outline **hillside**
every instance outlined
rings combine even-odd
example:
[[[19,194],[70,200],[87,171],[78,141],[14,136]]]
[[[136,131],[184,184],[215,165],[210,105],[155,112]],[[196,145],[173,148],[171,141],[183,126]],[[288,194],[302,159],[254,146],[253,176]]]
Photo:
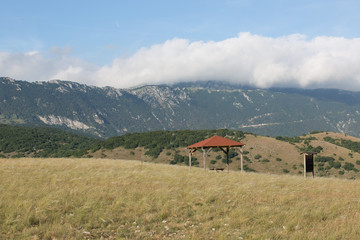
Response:
[[[360,139],[342,134],[338,133],[324,132],[314,132],[308,135],[303,135],[299,137],[278,137],[274,138],[245,133],[240,131],[222,130],[198,130],[196,131],[164,131],[132,134],[128,134],[118,137],[114,137],[104,141],[100,142],[92,148],[88,155],[97,158],[126,159],[141,160],[150,162],[163,163],[178,165],[188,165],[188,152],[185,147],[199,141],[214,135],[218,135],[242,142],[246,144],[244,148],[244,167],[245,171],[253,171],[263,173],[303,175],[303,157],[302,152],[313,151],[319,152],[315,159],[315,175],[325,177],[336,177],[353,179],[360,178]],[[218,148],[208,153],[207,162],[207,167],[225,167],[225,155]],[[237,172],[240,168],[240,157],[236,152],[230,151],[230,169]],[[201,150],[194,153],[193,161],[193,165],[203,168],[202,154]]]
[[[91,146],[100,140],[57,129],[48,127],[29,127],[13,126],[0,124],[0,157],[4,158],[35,157],[80,157],[84,155]]]
[[[296,89],[254,89],[218,82],[199,82],[173,85],[147,86],[130,89],[118,89],[110,87],[101,88],[72,82],[55,80],[47,82],[37,82],[33,83],[6,78],[0,78],[0,123],[33,126],[51,126],[105,139],[112,136],[117,136],[127,133],[152,131],[156,130],[203,129],[215,129],[224,128],[272,136],[296,136],[316,130],[339,132],[360,137],[360,115],[358,110],[360,105],[360,93],[333,89],[300,90]]]
[[[359,181],[322,178],[305,180],[301,177],[236,172],[224,173],[205,172],[201,169],[193,168],[190,172],[187,167],[145,163],[134,161],[99,159],[6,159],[0,161],[0,239],[7,239],[235,239],[358,239],[360,235]]]
[[[313,151],[318,152],[315,161],[315,175],[325,177],[336,177],[352,179],[360,178],[360,139],[342,134],[329,132],[315,132],[297,137],[280,137],[272,138],[244,132],[224,129],[214,130],[193,130],[159,131],[140,133],[131,133],[105,140],[99,140],[57,129],[45,127],[25,127],[5,125],[0,125],[0,157],[5,158],[36,157],[74,157],[141,160],[149,162],[188,166],[188,152],[185,147],[210,137],[217,135],[245,143],[244,149],[244,171],[251,172],[299,175],[303,175],[303,157],[302,152]],[[206,164],[208,168],[226,168],[226,161],[224,153],[219,149],[213,149],[208,155]],[[240,157],[236,151],[230,150],[230,170],[236,171],[240,170]],[[202,153],[200,149],[193,156],[192,166],[203,168]]]

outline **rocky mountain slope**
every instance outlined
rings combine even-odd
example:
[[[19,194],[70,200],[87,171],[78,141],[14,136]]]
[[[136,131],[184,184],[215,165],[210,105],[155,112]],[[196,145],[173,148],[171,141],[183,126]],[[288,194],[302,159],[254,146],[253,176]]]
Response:
[[[64,81],[37,82],[33,83],[6,78],[0,78],[0,123],[10,124],[39,125],[55,126],[61,128],[103,138],[120,135],[130,132],[143,132],[153,130],[199,129],[217,129],[221,128],[236,129],[259,134],[273,136],[295,136],[315,130],[331,131],[344,133],[360,137],[360,93],[329,89],[308,90],[288,89],[251,89],[214,82],[182,84],[171,86],[147,86],[131,89],[118,89],[110,87],[102,88]]]

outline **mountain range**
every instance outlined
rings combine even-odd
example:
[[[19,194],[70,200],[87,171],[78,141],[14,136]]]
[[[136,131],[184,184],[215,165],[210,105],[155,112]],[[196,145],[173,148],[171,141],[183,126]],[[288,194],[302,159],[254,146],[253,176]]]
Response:
[[[291,89],[287,88],[257,89],[213,81],[204,82],[182,83],[171,85],[153,85],[127,89],[119,89],[111,87],[97,87],[66,81],[54,80],[46,82],[31,82],[15,80],[3,76],[0,80],[0,123],[16,125],[37,126],[52,126],[99,138],[106,138],[133,132],[143,132],[155,130],[200,129],[215,129],[224,128],[244,131],[262,135],[277,136],[297,136],[314,130],[339,132],[360,137],[360,92],[354,92],[335,89]]]

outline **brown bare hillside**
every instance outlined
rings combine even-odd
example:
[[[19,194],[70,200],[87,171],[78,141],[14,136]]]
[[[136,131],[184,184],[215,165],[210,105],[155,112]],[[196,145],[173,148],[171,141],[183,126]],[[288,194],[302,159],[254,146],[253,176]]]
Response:
[[[265,173],[303,175],[303,157],[302,153],[311,147],[321,149],[316,158],[324,161],[323,157],[328,157],[326,162],[319,162],[315,159],[315,175],[320,176],[350,178],[352,179],[360,177],[358,170],[360,162],[360,154],[353,150],[325,141],[324,138],[329,137],[335,139],[340,139],[349,140],[353,142],[360,142],[360,139],[340,133],[325,132],[321,133],[305,135],[299,137],[282,140],[278,140],[274,138],[256,135],[248,134],[241,141],[246,144],[243,148],[244,152],[244,162],[245,170]],[[112,150],[101,149],[89,155],[95,158],[125,159],[146,161],[149,162],[173,164],[174,156],[179,155],[183,157],[185,161],[175,164],[187,165],[188,150],[183,147],[169,150],[164,149],[159,156],[155,158],[145,155],[146,149],[139,147],[135,149],[127,149],[119,147]],[[225,168],[226,166],[224,153],[219,150],[211,150],[207,156],[206,163],[207,167]],[[240,169],[240,154],[231,158],[230,170],[237,171]],[[197,167],[203,167],[203,159],[201,151],[196,151],[192,157],[196,159]]]

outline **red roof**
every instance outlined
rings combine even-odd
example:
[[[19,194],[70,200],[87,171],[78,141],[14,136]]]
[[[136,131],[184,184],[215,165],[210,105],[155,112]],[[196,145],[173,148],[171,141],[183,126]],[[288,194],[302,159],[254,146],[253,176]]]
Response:
[[[241,147],[245,145],[244,143],[239,142],[235,141],[225,138],[216,135],[214,136],[209,138],[194,144],[187,147],[187,148],[192,149],[190,148],[213,147]]]

